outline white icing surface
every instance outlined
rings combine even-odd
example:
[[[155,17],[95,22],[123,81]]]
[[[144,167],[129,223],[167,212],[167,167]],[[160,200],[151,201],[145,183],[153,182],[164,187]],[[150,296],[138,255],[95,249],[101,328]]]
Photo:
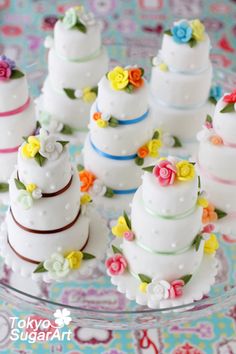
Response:
[[[198,269],[201,263],[203,256],[204,241],[201,242],[198,252],[193,248],[192,248],[184,253],[176,255],[157,255],[146,251],[135,244],[136,243],[124,240],[121,246],[123,255],[128,261],[130,271],[138,275],[139,273],[144,274],[152,278],[156,278],[163,279],[167,281],[172,281],[178,279],[183,276],[187,274],[191,274],[195,273]]]
[[[163,102],[168,105],[172,106],[181,107],[190,107],[196,105],[196,106],[204,104],[208,98],[211,84],[212,76],[212,67],[210,63],[208,69],[202,73],[190,75],[185,75],[168,71],[161,71],[158,67],[154,67],[152,70],[150,85],[151,92],[154,97],[159,101]]]
[[[139,148],[143,145],[149,141],[153,133],[152,123],[152,119],[150,115],[144,120],[136,124],[126,125],[121,125],[115,128],[110,127],[104,128],[98,127],[96,122],[93,118],[93,113],[97,111],[96,108],[96,101],[91,108],[90,127],[89,125],[91,138],[96,147],[105,152],[114,155],[130,155],[136,153]]]
[[[42,198],[34,201],[32,207],[29,209],[25,210],[17,200],[20,192],[16,187],[14,179],[17,177],[16,171],[12,175],[10,181],[10,191],[11,207],[13,214],[19,223],[29,228],[40,230],[44,230],[57,229],[63,227],[73,221],[77,216],[80,206],[80,183],[78,175],[74,174],[71,186],[64,192],[57,196],[46,198]],[[54,215],[56,210],[56,216]]]
[[[148,107],[148,86],[145,80],[144,85],[140,88],[135,90],[132,94],[128,93],[123,90],[116,91],[112,88],[108,79],[104,76],[100,81],[98,85],[98,94],[97,101],[98,109],[105,114],[109,114],[119,119],[133,119],[138,117],[142,115],[147,111]]]
[[[43,166],[41,166],[36,162],[34,158],[26,158],[22,156],[20,147],[18,157],[18,167],[19,179],[25,184],[34,183],[41,189],[43,193],[50,193],[55,192],[63,188],[67,185],[70,180],[72,174],[68,148],[64,146],[64,150],[61,154],[57,160],[52,161],[46,160]]]
[[[227,103],[223,101],[223,96],[218,102],[215,108],[215,112],[213,121],[213,125],[216,132],[226,143],[236,144],[236,112],[224,113],[220,113],[220,112],[227,104]]]
[[[31,102],[30,106],[22,112],[11,116],[5,117],[0,117],[0,149],[14,148],[20,145],[23,141],[22,136],[28,136],[34,133],[35,127],[36,126],[35,115],[34,103]]]
[[[17,152],[13,152],[15,153],[4,154],[0,154],[0,183],[3,182],[8,182],[11,175],[15,167],[17,160]]]
[[[198,187],[198,178],[196,173],[195,176],[191,181],[177,181],[172,185],[165,187],[161,186],[158,182],[153,173],[145,172],[143,176],[142,193],[144,204],[148,208],[153,212],[163,215],[169,216],[176,215],[184,213],[193,208],[196,203],[197,199]]]
[[[132,229],[135,235],[135,239],[142,243],[145,246],[153,250],[161,252],[173,252],[181,250],[191,245],[194,239],[201,230],[202,207],[197,207],[196,209],[192,214],[181,219],[173,220],[159,218],[148,213],[145,209],[142,199],[142,188],[141,186],[135,194],[132,203],[131,213]]]
[[[26,76],[21,77],[23,78],[16,79],[12,79],[5,81],[0,81],[0,112],[5,112],[16,109],[26,103],[27,100],[29,96],[27,81]]]
[[[93,54],[96,51],[101,47],[101,33],[100,24],[98,23],[92,26],[87,26],[87,33],[82,33],[81,31],[74,29],[66,29],[62,21],[57,21],[54,28],[54,43],[56,51],[61,55],[68,58],[77,59]]]
[[[106,49],[104,48],[101,49],[101,53],[97,57],[92,60],[87,61],[83,62],[72,62],[61,59],[61,57],[57,55],[54,48],[49,51],[48,62],[48,68],[51,81],[55,87],[59,89],[66,88],[78,89],[82,89],[86,87],[91,87],[96,86],[98,82],[108,69],[108,63],[109,61]],[[76,47],[74,42],[72,48]],[[92,43],[87,43],[90,45]],[[79,48],[82,49],[83,47]]]
[[[8,229],[8,235],[10,243],[15,250],[20,254],[25,257],[38,261],[42,261],[49,258],[59,247],[63,253],[82,248],[85,243],[87,239],[89,227],[89,219],[85,216],[80,216],[76,223],[70,228],[66,230],[59,233],[51,234],[37,234],[29,232],[23,231],[20,227],[16,225],[9,212],[6,220]]]
[[[179,44],[174,41],[172,36],[164,34],[163,39],[161,51],[161,56],[164,62],[168,65],[172,67],[176,70],[184,71],[188,71],[201,70],[205,68],[209,65],[209,52],[211,48],[209,36],[205,33],[205,39],[197,44],[196,46],[192,48],[187,44]]]

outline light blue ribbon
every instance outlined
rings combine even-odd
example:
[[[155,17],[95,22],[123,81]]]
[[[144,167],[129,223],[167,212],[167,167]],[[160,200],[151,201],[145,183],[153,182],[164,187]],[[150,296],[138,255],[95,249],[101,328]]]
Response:
[[[208,70],[210,66],[204,67],[203,69],[195,70],[191,70],[193,71],[189,70],[190,71],[181,70],[174,69],[173,67],[168,65],[168,68],[171,73],[173,73],[185,75],[198,75],[202,73],[203,73]]]
[[[124,156],[118,156],[109,154],[102,151],[95,146],[91,140],[91,138],[89,138],[90,142],[91,145],[95,152],[96,151],[100,156],[114,160],[121,160],[119,161],[131,160],[135,159],[137,156],[137,154],[135,154]]]
[[[144,114],[136,118],[132,119],[124,120],[120,120],[114,117],[118,122],[119,125],[130,125],[138,123],[144,120],[148,117],[149,111],[148,109]],[[98,106],[96,107],[97,111],[98,112],[103,113],[99,110]]]
[[[135,189],[120,190],[116,190],[112,189],[114,194],[119,195],[134,194],[137,190],[137,188],[133,188]]]
[[[170,103],[168,103],[162,100],[155,98],[152,93],[150,96],[150,97],[153,103],[155,104],[159,104],[165,107],[174,109],[178,110],[182,110],[186,111],[194,109],[197,109],[202,107],[207,103],[205,102],[200,104],[190,105],[182,106],[174,105]]]

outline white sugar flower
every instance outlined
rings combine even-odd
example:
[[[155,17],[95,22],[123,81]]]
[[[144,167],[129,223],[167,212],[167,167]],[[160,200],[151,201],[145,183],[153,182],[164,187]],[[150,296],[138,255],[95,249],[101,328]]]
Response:
[[[158,56],[152,58],[152,65],[154,66],[158,66],[162,63],[162,59],[161,59],[160,55],[156,55]]]
[[[72,318],[70,316],[70,311],[65,308],[61,310],[59,309],[58,308],[54,314],[56,324],[61,327],[64,327],[65,325],[69,325],[72,320]]]
[[[102,113],[101,118],[105,121],[109,121],[109,120],[111,117],[112,116],[108,113]]]
[[[19,193],[17,200],[22,206],[24,210],[25,209],[26,210],[31,208],[33,204],[33,200],[31,194],[31,193],[26,190],[20,190]]]
[[[197,134],[197,140],[200,141],[204,141],[202,142],[209,140],[211,136],[215,135],[214,134],[214,130],[213,129],[209,129],[205,126],[203,126],[201,131]]]
[[[96,21],[93,13],[91,12],[87,13],[79,14],[79,18],[81,22],[85,25],[90,26],[92,26],[96,24]]]
[[[63,19],[63,23],[66,28],[69,29],[76,25],[77,21],[77,13],[75,9],[73,8],[69,8],[71,9],[67,10]]]
[[[52,133],[58,133],[62,131],[64,125],[62,125],[64,124],[54,119],[51,119],[48,125],[47,129]]]
[[[41,155],[49,160],[55,160],[59,157],[63,150],[63,147],[61,143],[57,142],[57,140],[55,136],[48,136],[40,140],[41,144],[41,146],[39,152]]]
[[[45,261],[44,263],[44,267],[48,272],[50,277],[55,280],[65,277],[69,272],[70,271],[69,262],[62,254],[58,253],[53,253],[55,254],[52,254],[50,259]]]
[[[157,300],[169,299],[169,290],[171,286],[167,281],[163,280],[156,279],[154,278],[150,284],[148,284],[147,288],[147,292],[149,296]]]
[[[32,198],[37,200],[41,198],[42,198],[42,192],[40,188],[37,188],[33,190],[32,194]]]
[[[90,192],[92,196],[104,196],[104,195],[106,192],[106,187],[101,180],[97,179],[96,179],[93,184],[94,185],[90,188],[89,192]]]
[[[168,133],[164,133],[162,137],[162,140],[164,147],[172,148],[174,146],[175,142],[174,138]]]
[[[77,89],[77,91],[76,89],[74,93],[76,98],[82,98],[83,96],[83,90],[79,89]]]

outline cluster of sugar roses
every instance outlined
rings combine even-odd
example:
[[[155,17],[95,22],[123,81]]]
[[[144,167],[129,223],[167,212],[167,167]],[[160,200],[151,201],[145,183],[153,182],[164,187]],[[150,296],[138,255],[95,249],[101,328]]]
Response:
[[[93,26],[96,22],[93,13],[86,13],[83,6],[74,6],[76,7],[69,8],[61,19],[64,25],[67,29],[74,29],[78,30],[83,33],[87,33],[87,26]]]
[[[21,153],[23,157],[28,159],[33,157],[37,163],[42,167],[46,160],[54,160],[58,159],[64,148],[68,143],[68,141],[64,141],[58,140],[55,136],[51,135],[44,129],[40,129],[39,135],[35,136],[31,136],[25,139],[25,143],[21,149]]]
[[[137,152],[137,156],[135,159],[135,163],[140,166],[144,164],[144,160],[146,157],[157,158],[159,155],[159,149],[163,146],[161,133],[157,130],[156,130],[153,135],[151,140],[150,140],[144,145],[139,148]]]
[[[22,206],[25,210],[29,209],[32,207],[34,200],[37,200],[42,198],[42,192],[41,190],[36,184],[32,183],[26,185],[22,182],[20,181],[18,177],[14,179],[15,181],[16,188],[19,190],[19,194],[17,200]]]
[[[87,170],[85,170],[83,165],[79,164],[77,167],[78,172],[79,170],[79,175],[81,183],[81,192],[85,193],[88,192],[94,197],[104,196],[109,198],[113,198],[114,193],[112,189],[104,185],[102,181],[95,176],[94,174]]]
[[[97,126],[101,128],[112,127],[114,128],[119,126],[119,120],[114,117],[113,116],[109,114],[105,114],[100,112],[95,112],[93,115],[93,120],[96,122]]]
[[[204,40],[205,34],[205,28],[204,26],[199,19],[195,19],[191,21],[182,20],[178,22],[176,22],[172,28],[165,31],[164,33],[173,37],[174,41],[179,44],[186,44],[186,43],[191,47],[192,47],[196,46],[198,42]]]
[[[143,77],[144,73],[144,69],[135,66],[131,67],[127,67],[123,68],[119,66],[117,66],[111,71],[106,74],[107,78],[110,82],[113,89],[117,91],[121,90],[125,90],[126,92],[131,93],[136,89],[141,87],[143,85],[144,81]]]
[[[17,69],[16,70],[16,65],[14,61],[4,55],[1,55],[0,58],[0,80],[2,81],[6,81],[10,79],[16,79],[20,78],[24,76],[24,73],[23,73]]]
[[[97,96],[98,89],[97,86],[93,86],[95,87],[87,87],[83,89],[75,89],[77,90],[70,88],[63,88],[63,90],[67,96],[69,98],[73,100],[76,99],[80,99],[84,101],[86,103],[90,103],[94,102]]]
[[[63,254],[59,251],[52,254],[50,259],[44,261],[40,263],[34,271],[34,273],[41,273],[48,272],[51,279],[57,280],[65,277],[73,270],[77,270],[81,267],[82,261],[90,260],[95,258],[95,256],[89,253],[83,252],[79,250],[73,250],[73,251]]]

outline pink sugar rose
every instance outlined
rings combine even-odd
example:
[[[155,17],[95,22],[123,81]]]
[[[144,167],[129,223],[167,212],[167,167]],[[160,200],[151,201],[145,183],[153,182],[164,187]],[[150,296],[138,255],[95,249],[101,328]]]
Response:
[[[130,241],[132,241],[134,238],[134,234],[131,230],[129,231],[124,232],[124,236],[125,240]]]
[[[207,121],[206,123],[205,121],[205,127],[208,129],[212,129],[213,127],[212,123],[211,123]]]
[[[229,103],[236,103],[236,90],[233,91],[233,92],[224,96],[223,101]]]
[[[112,275],[119,275],[123,274],[123,273],[127,267],[127,265],[128,265],[126,260],[122,254],[117,253],[114,256],[107,259],[105,264],[111,276]]]
[[[213,224],[209,224],[205,226],[202,231],[204,233],[210,233],[214,231],[215,227]]]
[[[9,63],[6,62],[2,60],[0,60],[0,80],[8,80],[10,78],[11,74],[11,69]]]
[[[172,299],[182,296],[183,292],[183,288],[185,284],[183,280],[179,279],[179,280],[172,281],[170,285],[171,285],[170,289],[169,290],[169,297]]]
[[[170,161],[166,160],[161,160],[155,167],[153,170],[153,174],[157,177],[158,181],[159,182],[161,186],[166,186],[171,185],[174,183],[176,174],[177,172],[176,168]]]

